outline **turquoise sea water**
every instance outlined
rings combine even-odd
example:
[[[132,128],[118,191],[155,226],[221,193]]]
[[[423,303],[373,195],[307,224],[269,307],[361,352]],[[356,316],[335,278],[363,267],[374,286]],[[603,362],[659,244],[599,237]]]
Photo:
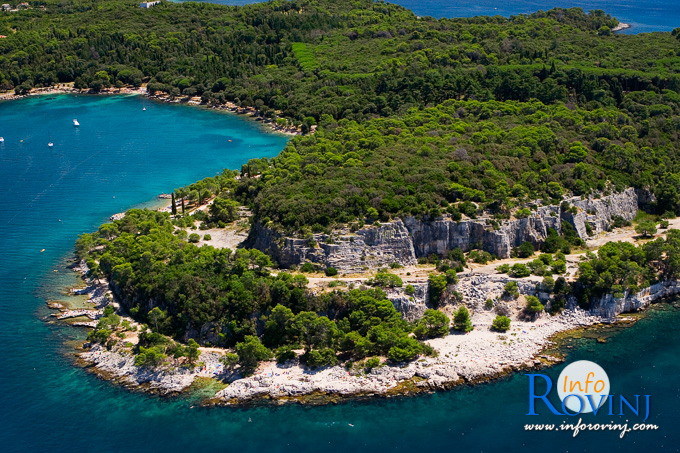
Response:
[[[587,432],[573,439],[565,432],[524,432],[524,423],[561,422],[565,417],[527,417],[528,377],[518,374],[487,384],[412,397],[352,402],[322,407],[194,408],[194,396],[163,398],[135,393],[101,380],[72,364],[73,348],[64,342],[83,337],[83,331],[50,323],[44,300],[62,297],[59,290],[76,279],[66,268],[76,235],[94,229],[110,215],[151,199],[156,194],[212,174],[224,167],[236,168],[251,157],[276,155],[287,141],[284,137],[262,132],[257,125],[238,117],[195,108],[146,102],[147,112],[142,112],[142,98],[56,96],[0,103],[0,134],[6,141],[0,148],[0,437],[1,451],[169,451],[313,452],[546,451],[677,451],[679,446],[680,364],[677,359],[680,348],[680,311],[667,304],[602,345],[589,338],[571,342],[568,360],[587,359],[596,361],[608,372],[614,393],[652,394],[652,413],[648,421],[660,425],[659,432],[633,432],[621,441],[614,432]],[[588,417],[587,421],[621,422],[630,417]],[[546,371],[555,380],[562,366]],[[82,123],[78,131],[70,124],[74,117]],[[49,136],[56,145],[51,150],[46,146]]]
[[[579,7],[586,11],[601,9],[633,27],[622,32],[629,34],[659,31],[670,31],[674,28],[680,27],[680,2],[673,0],[503,0],[479,0],[475,1],[457,0],[393,0],[389,2],[399,4],[422,16],[445,17],[451,18],[456,17],[490,16],[499,15],[506,17],[519,14],[528,14],[541,10],[548,10],[555,7]],[[213,3],[232,5],[242,5],[256,2],[245,0],[207,0]]]

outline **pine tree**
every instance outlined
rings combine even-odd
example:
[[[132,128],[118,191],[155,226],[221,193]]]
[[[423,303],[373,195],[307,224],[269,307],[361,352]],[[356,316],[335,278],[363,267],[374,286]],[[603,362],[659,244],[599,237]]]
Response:
[[[461,306],[456,312],[454,316],[454,328],[460,331],[469,332],[473,330],[474,328],[470,320],[469,312],[465,306]]]
[[[175,200],[175,196],[174,191],[171,195],[171,211],[173,216],[176,216],[177,214],[176,204]]]

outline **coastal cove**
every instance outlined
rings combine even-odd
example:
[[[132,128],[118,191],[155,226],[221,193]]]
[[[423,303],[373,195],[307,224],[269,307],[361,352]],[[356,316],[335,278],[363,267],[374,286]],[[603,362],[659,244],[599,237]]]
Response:
[[[188,183],[226,167],[237,168],[251,157],[273,156],[285,145],[285,138],[262,133],[249,121],[203,110],[152,104],[142,113],[143,99],[137,98],[59,96],[54,99],[36,97],[0,105],[0,115],[9,119],[1,151],[4,208],[1,221],[2,251],[10,250],[1,265],[2,355],[7,366],[2,403],[6,409],[2,439],[8,450],[86,448],[101,444],[103,450],[143,451],[151,444],[167,452],[183,449],[223,450],[225,445],[246,451],[265,449],[272,451],[318,451],[319,444],[334,452],[352,448],[390,450],[457,447],[465,450],[504,451],[501,445],[489,444],[489,420],[517,420],[492,426],[496,435],[512,438],[514,442],[547,448],[555,442],[553,435],[523,432],[527,378],[519,373],[487,385],[412,398],[353,403],[312,409],[297,406],[241,410],[190,408],[196,403],[192,396],[164,399],[127,392],[72,366],[72,348],[63,341],[83,338],[82,330],[43,323],[45,299],[60,299],[59,290],[73,283],[75,275],[66,269],[76,234],[94,229],[113,212],[120,212],[180,184]],[[679,374],[676,359],[678,310],[664,305],[602,346],[589,339],[575,342],[568,359],[587,358],[598,362],[617,378],[617,391],[632,393],[645,386],[655,395],[678,390],[666,377]],[[573,444],[587,450],[629,451],[644,442],[659,451],[677,444],[672,428],[679,420],[669,418],[678,399],[658,397],[651,423],[659,423],[668,442],[658,446],[661,436],[641,432],[628,442],[610,446],[606,436],[582,436]],[[237,153],[224,155],[224,142],[227,137],[239,145]],[[145,139],[132,143],[124,136],[135,130]],[[56,147],[49,151],[42,136],[51,135]],[[97,134],[88,135],[86,124],[98,123]],[[70,120],[77,117],[83,126],[74,133]],[[45,131],[33,126],[43,115]],[[546,371],[554,378],[559,374],[560,366]],[[111,428],[126,434],[112,438]],[[16,145],[14,135],[25,144]],[[200,143],[201,154],[194,149]]]

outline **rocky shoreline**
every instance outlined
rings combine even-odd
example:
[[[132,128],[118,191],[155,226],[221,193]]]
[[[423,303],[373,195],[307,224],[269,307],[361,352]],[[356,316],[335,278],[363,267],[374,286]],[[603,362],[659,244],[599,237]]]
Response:
[[[442,310],[449,315],[463,303],[470,311],[474,330],[466,334],[452,331],[447,336],[426,341],[439,353],[437,357],[421,357],[407,365],[382,364],[369,370],[356,365],[348,369],[339,366],[311,369],[296,359],[280,364],[273,361],[262,362],[253,375],[245,377],[224,367],[219,359],[229,350],[218,348],[200,348],[197,366],[190,367],[184,361],[170,360],[168,364],[152,369],[136,366],[130,348],[138,341],[137,333],[128,332],[121,342],[108,349],[100,344],[86,344],[84,352],[79,353],[80,360],[102,377],[119,382],[127,386],[164,394],[178,393],[187,390],[197,378],[212,378],[224,385],[207,403],[218,405],[248,404],[255,401],[278,402],[292,401],[320,403],[365,396],[389,396],[444,389],[460,384],[486,381],[516,371],[546,366],[562,360],[545,353],[553,344],[552,340],[556,335],[599,324],[616,322],[618,314],[644,309],[655,301],[680,293],[680,282],[672,281],[658,283],[635,294],[625,293],[621,299],[608,295],[593,301],[591,311],[581,310],[573,296],[567,300],[566,310],[555,316],[542,312],[538,317],[528,317],[524,309],[528,295],[538,297],[546,307],[550,306],[551,294],[540,292],[537,277],[515,278],[495,273],[491,264],[489,269],[475,268],[458,274],[459,282],[451,287],[462,299],[448,298]],[[587,236],[585,225],[598,234],[608,230],[614,217],[632,218],[637,209],[639,195],[632,188],[618,194],[596,199],[570,199],[570,204],[577,207],[577,212],[564,212],[558,207],[550,206],[535,214],[533,227],[522,234],[536,233],[535,240],[540,240],[545,224],[563,219],[572,224],[579,235]],[[448,247],[456,234],[449,232],[442,238],[447,239],[442,245],[437,232],[413,234],[416,230],[395,234],[378,235],[384,228],[366,228],[366,238],[360,247],[372,247],[373,253],[392,260],[405,247],[412,252],[423,244],[416,243],[430,240],[439,247]],[[85,316],[90,318],[80,325],[91,327],[109,303],[121,314],[106,280],[91,281],[87,277],[87,265],[81,263],[73,269],[80,272],[88,286],[75,293],[88,295],[94,309],[62,313],[61,317]],[[407,273],[404,282],[410,277],[414,292],[408,297],[400,287],[387,291],[387,296],[407,321],[419,319],[427,307],[428,289],[426,278]],[[516,230],[526,228],[531,219],[512,220],[493,233],[510,240]],[[508,315],[512,321],[510,330],[501,334],[490,329],[496,314]],[[511,280],[517,282],[520,298],[504,298],[504,286]],[[439,223],[448,225],[449,221],[440,218],[426,228],[437,230]],[[377,253],[375,247],[393,247],[392,253]],[[576,268],[573,262],[568,268],[568,278],[572,278]],[[356,276],[354,284],[363,284],[365,280]],[[407,256],[409,262],[415,260],[415,253]],[[578,262],[579,255],[566,258]],[[137,324],[130,318],[124,318],[131,324]]]
[[[214,405],[238,405],[262,402],[279,404],[289,401],[320,404],[347,398],[374,396],[385,397],[445,389],[462,384],[488,381],[515,371],[536,368],[560,362],[560,358],[544,354],[545,349],[553,346],[552,338],[557,334],[615,321],[613,317],[604,317],[578,309],[573,300],[566,311],[554,316],[545,313],[533,320],[514,319],[511,329],[503,334],[489,330],[495,313],[491,310],[473,309],[472,319],[475,329],[467,334],[456,333],[427,342],[440,353],[436,358],[424,357],[403,366],[384,365],[368,370],[347,370],[340,366],[336,366],[313,370],[299,363],[298,359],[279,364],[272,361],[262,363],[253,375],[246,377],[225,370],[219,358],[228,351],[215,348],[202,348],[197,367],[161,367],[154,369],[136,366],[132,355],[115,347],[110,350],[100,344],[84,344],[85,351],[78,354],[80,362],[103,378],[117,382],[128,387],[165,395],[174,394],[187,390],[197,378],[212,378],[227,385],[204,403]],[[636,306],[611,299],[603,301],[617,307],[635,309],[643,308],[659,298],[668,296],[670,291],[680,290],[680,285],[667,284],[664,290],[648,288],[635,295],[626,295],[627,299],[639,301]],[[107,283],[88,281],[87,293],[91,295],[90,301],[98,307],[112,302]],[[499,276],[461,276],[461,284],[489,290]],[[74,269],[84,274],[88,271],[84,265]],[[519,311],[522,304],[518,302],[511,310]],[[617,314],[615,308],[610,307],[608,314]]]
[[[615,33],[621,31],[632,28],[632,25],[626,23],[620,22],[619,23],[619,24],[611,30],[611,31]]]
[[[440,354],[437,358],[424,357],[404,366],[381,366],[364,373],[350,372],[339,366],[313,371],[294,363],[281,365],[272,363],[264,363],[255,375],[237,380],[216,394],[212,404],[241,404],[255,400],[301,400],[310,395],[323,395],[327,397],[390,396],[416,392],[448,389],[459,384],[483,382],[519,370],[541,367],[547,364],[560,362],[561,358],[543,355],[542,350],[551,343],[550,337],[556,333],[594,325],[601,322],[600,318],[592,316],[581,310],[568,310],[560,316],[538,320],[535,326],[528,327],[533,323],[519,324],[504,334],[488,331],[488,324],[472,316],[477,329],[467,334],[456,334],[428,341]]]

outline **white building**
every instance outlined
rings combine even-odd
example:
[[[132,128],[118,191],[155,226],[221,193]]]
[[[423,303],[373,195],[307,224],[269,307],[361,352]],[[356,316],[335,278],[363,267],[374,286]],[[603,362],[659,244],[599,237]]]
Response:
[[[2,4],[1,8],[3,12],[4,11],[7,11],[11,10],[11,6],[8,4]]]
[[[144,2],[140,3],[140,7],[143,8],[150,8],[162,2],[159,0],[155,0],[157,1]]]

